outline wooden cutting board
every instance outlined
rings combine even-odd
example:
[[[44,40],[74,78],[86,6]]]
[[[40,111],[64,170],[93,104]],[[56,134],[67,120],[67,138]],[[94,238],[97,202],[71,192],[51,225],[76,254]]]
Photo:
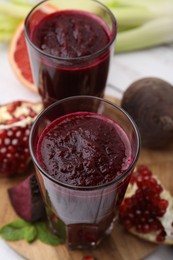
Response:
[[[105,238],[98,248],[93,250],[76,250],[70,251],[65,245],[55,246],[50,246],[43,243],[39,241],[34,242],[30,244],[24,241],[8,242],[9,245],[28,260],[82,260],[83,256],[90,255],[94,256],[98,260],[127,260],[131,259],[135,260],[139,260],[149,254],[155,249],[157,245],[151,243],[140,239],[130,234],[126,231],[117,223],[111,235]],[[158,175],[161,180],[169,190],[173,192],[173,185],[171,180],[173,172],[173,146],[171,148],[159,151],[160,150],[154,151],[152,150],[142,149],[138,163],[146,164],[150,166],[155,175]],[[7,189],[12,186],[19,182],[21,178],[12,179],[0,178],[0,196],[1,200],[0,207],[0,226],[8,223],[16,219],[17,217],[10,203],[7,192]],[[117,103],[119,102],[115,99],[109,98]]]

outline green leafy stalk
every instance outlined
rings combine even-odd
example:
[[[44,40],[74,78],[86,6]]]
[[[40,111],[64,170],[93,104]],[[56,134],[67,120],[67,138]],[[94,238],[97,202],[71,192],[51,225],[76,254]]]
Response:
[[[107,6],[112,12],[115,16],[117,20],[118,24],[118,34],[117,38],[116,47],[117,52],[131,51],[155,46],[160,44],[173,42],[172,38],[172,34],[173,36],[171,25],[172,27],[173,7],[173,0],[147,0],[143,1],[137,0],[101,0],[101,2]],[[0,3],[0,41],[8,41],[12,36],[15,29],[21,21],[23,21],[33,6],[34,5],[33,1],[29,0],[7,0]],[[79,0],[77,4],[84,8],[86,5],[84,1]],[[68,3],[64,1],[59,1],[60,8]],[[92,10],[93,6],[87,5],[87,8]],[[101,16],[103,14],[99,13],[97,14]],[[96,12],[100,12],[99,8]]]
[[[2,42],[9,41],[11,38],[16,28],[20,22],[20,20],[8,18],[9,17],[2,18],[0,14],[0,42]]]
[[[8,32],[3,33],[5,32],[0,32],[0,42],[6,42],[10,41],[11,37],[12,34]]]
[[[19,18],[24,19],[31,9],[31,8],[30,4],[28,7],[28,5],[24,6],[25,5],[8,4],[3,2],[0,2],[0,13],[6,15],[10,15],[8,16]]]
[[[171,17],[173,14],[173,1],[167,0],[153,0],[149,1],[147,0],[143,1],[135,0],[130,1],[128,0],[102,0],[103,3],[107,5],[115,16],[118,22],[119,26],[125,26],[129,27],[129,25],[136,26],[137,26],[141,25],[150,20],[169,16]]]
[[[173,35],[172,31],[173,25],[173,17],[164,17],[162,18],[156,19],[148,22],[141,26],[134,29],[128,31],[120,32],[117,37],[116,50],[117,53],[121,52],[138,50],[140,49],[152,47],[157,45],[169,43],[173,42]]]
[[[164,11],[167,10],[169,11],[173,6],[173,4],[172,0],[141,0],[143,1],[137,0],[101,0],[102,3],[106,5],[110,8],[114,7],[118,7],[121,6],[122,8],[125,7],[139,7],[158,10],[159,9]]]
[[[156,16],[146,8],[136,7],[127,7],[121,8],[123,7],[118,7],[116,8],[111,8],[111,10],[114,15],[115,16],[118,23],[118,28],[120,25],[120,27],[124,26],[125,30],[129,28],[131,26],[135,27],[139,26],[152,19]]]
[[[3,30],[7,32],[12,30],[13,32],[14,30],[19,23],[20,21],[20,19],[16,19],[11,17],[9,17],[6,15],[4,15],[0,14],[0,28],[1,32]]]
[[[118,32],[115,49],[117,53],[121,52],[132,51],[152,47],[163,44],[173,42],[173,34],[172,30],[173,26],[173,0],[147,0],[143,1],[135,0],[101,0],[103,4],[107,5],[115,16],[117,20],[118,26]]]
[[[32,3],[28,0],[5,0],[7,1],[0,2],[0,42],[3,42],[8,41],[11,39],[14,32],[18,25],[24,20],[26,16],[29,12],[33,6],[34,4]]]
[[[29,6],[32,7],[33,5],[34,4],[30,1],[26,0],[7,0],[10,2],[14,4],[21,5]]]

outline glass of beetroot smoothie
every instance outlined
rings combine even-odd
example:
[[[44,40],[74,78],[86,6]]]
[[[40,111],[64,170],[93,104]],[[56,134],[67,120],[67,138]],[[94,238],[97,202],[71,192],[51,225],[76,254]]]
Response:
[[[71,96],[78,95],[90,95],[103,97],[110,65],[110,59],[114,50],[114,46],[117,30],[117,26],[115,18],[107,7],[95,0],[72,0],[68,1],[56,0],[48,0],[40,3],[34,7],[27,17],[25,23],[25,33],[28,50],[34,81],[42,98],[44,105],[47,106],[57,100]]]
[[[122,201],[134,167],[139,154],[140,142],[138,131],[132,119],[121,108],[114,104],[99,97],[85,96],[73,96],[53,103],[38,116],[32,128],[30,136],[30,151],[46,207],[50,227],[53,232],[61,236],[66,236],[66,241],[70,248],[81,248],[98,245],[104,236],[110,233],[116,220],[119,207]]]

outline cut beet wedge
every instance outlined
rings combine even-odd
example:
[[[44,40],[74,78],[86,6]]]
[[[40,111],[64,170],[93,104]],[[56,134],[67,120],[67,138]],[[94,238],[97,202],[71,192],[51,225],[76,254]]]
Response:
[[[39,188],[37,180],[34,174],[32,174],[23,181],[18,184],[17,185],[10,188],[8,190],[9,197],[12,205],[17,214],[22,218],[27,221],[32,222],[39,220],[45,217],[45,210],[44,205]]]

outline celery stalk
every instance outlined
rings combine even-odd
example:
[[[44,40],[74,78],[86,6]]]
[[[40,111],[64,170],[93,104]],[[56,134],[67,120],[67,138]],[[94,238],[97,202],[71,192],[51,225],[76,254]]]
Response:
[[[124,28],[129,27],[131,26],[136,27],[156,17],[155,16],[155,15],[147,9],[145,8],[146,9],[139,7],[118,7],[116,8],[111,8],[111,10],[114,15],[115,16],[118,23],[118,26],[124,26]]]
[[[24,5],[32,7],[33,5],[34,4],[30,2],[32,1],[24,0],[9,0],[10,2],[18,5]]]
[[[148,22],[141,26],[131,30],[118,33],[117,38],[117,40],[115,50],[117,53],[121,52],[132,51],[146,48],[153,47],[157,45],[159,45],[173,42],[173,30],[172,32],[173,24],[173,17],[164,17],[162,18],[156,19]]]
[[[12,35],[10,32],[0,32],[0,42],[6,42],[10,40]]]
[[[120,53],[118,52],[132,51],[152,47],[163,44],[173,42],[173,30],[172,32],[173,24],[173,0],[142,0],[144,1],[136,0],[101,0],[103,4],[107,5],[115,16],[117,20],[118,26],[118,32],[115,52]]]
[[[126,6],[127,7],[140,7],[158,10],[158,9],[162,10],[161,9],[165,12],[165,10],[170,10],[170,7],[172,10],[173,5],[173,1],[171,0],[100,0],[103,4],[107,5],[109,8],[121,6],[122,8]]]
[[[29,1],[27,0],[8,0],[10,1],[6,1],[0,2],[0,42],[2,42],[9,41],[11,38],[13,34],[13,33],[20,22],[24,20],[26,16],[32,8],[33,4],[29,3]]]
[[[99,0],[109,8],[115,16],[117,20],[118,26],[118,32],[116,46],[116,52],[121,52],[137,50],[147,48],[166,43],[173,42],[173,34],[172,30],[173,26],[173,0]],[[8,41],[12,35],[13,32],[19,23],[24,20],[26,16],[36,2],[32,0],[5,0],[2,2],[0,2],[0,41]],[[59,0],[58,4],[62,5],[66,4],[66,2]],[[85,5],[85,1],[79,0],[79,5]],[[99,12],[101,10],[96,10]],[[99,13],[98,15],[103,15]]]
[[[120,26],[127,26],[127,29],[130,25],[133,26],[138,26],[153,19],[160,18],[166,16],[173,16],[173,1],[167,0],[154,0],[150,1],[150,4],[148,4],[144,1],[138,1],[136,5],[134,7],[132,4],[128,6],[113,6],[113,4],[117,0],[101,0],[109,7],[111,11],[115,16]],[[153,1],[157,1],[158,3],[157,5],[153,5]],[[136,1],[134,0],[128,2],[131,2],[129,3]],[[119,1],[123,3],[123,0]],[[143,4],[140,3],[142,2]]]
[[[9,4],[2,2],[0,2],[0,13],[2,14],[12,16],[10,17],[15,17],[19,18],[24,19],[31,9],[31,7],[29,6],[21,5],[17,5],[10,3]]]
[[[6,15],[4,15],[0,13],[0,27],[13,26],[13,27],[17,25],[21,20],[21,19],[16,18]]]

